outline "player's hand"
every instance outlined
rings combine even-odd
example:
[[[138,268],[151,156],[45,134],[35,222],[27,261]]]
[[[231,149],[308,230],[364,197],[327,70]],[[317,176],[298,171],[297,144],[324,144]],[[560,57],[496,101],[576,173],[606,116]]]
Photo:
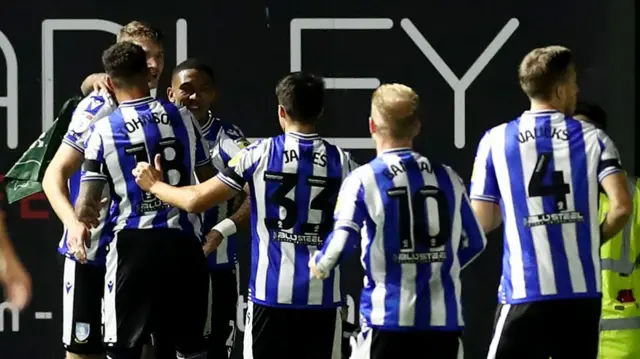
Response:
[[[92,228],[96,228],[100,225],[99,219],[102,208],[106,205],[109,199],[104,197],[100,202],[84,201],[81,206],[77,206],[76,211],[76,215],[80,222],[84,223]]]
[[[203,250],[206,258],[211,254],[211,253],[217,249],[224,239],[223,235],[219,231],[212,229],[206,236],[206,242],[203,246]]]
[[[308,264],[310,269],[310,270],[314,276],[316,278],[321,280],[326,278],[327,276],[320,271],[317,267],[315,260],[316,256],[315,254],[311,256],[311,257]]]
[[[88,226],[84,223],[79,221],[77,221],[67,229],[67,245],[70,251],[79,262],[83,264],[87,262],[85,244],[90,244],[90,235]]]
[[[158,182],[162,180],[161,155],[157,154],[154,159],[154,166],[152,166],[148,163],[144,162],[139,162],[136,167],[131,173],[136,177],[136,182],[140,188],[147,192],[151,192],[152,187]]]
[[[113,90],[110,86],[108,80],[108,75],[106,74],[103,73],[99,74],[95,74],[91,76],[95,76],[95,79],[93,83],[93,90],[96,91],[100,91],[109,93]]]
[[[9,301],[21,310],[25,308],[30,301],[32,288],[31,277],[13,251],[9,251],[0,256],[0,284],[2,284],[3,290]]]

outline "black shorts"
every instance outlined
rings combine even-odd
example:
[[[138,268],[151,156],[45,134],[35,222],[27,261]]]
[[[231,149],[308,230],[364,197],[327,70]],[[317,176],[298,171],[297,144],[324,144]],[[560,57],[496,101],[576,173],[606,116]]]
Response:
[[[463,357],[462,348],[461,332],[437,331],[430,330],[414,331],[391,331],[374,328],[369,328],[358,334],[355,347],[351,355],[350,359],[399,359],[405,357],[399,353],[421,353],[415,357],[427,359],[455,359]]]
[[[243,355],[243,359],[341,359],[341,351],[342,323],[339,308],[325,309],[305,309],[270,307],[254,303],[249,300],[245,326]]]
[[[206,340],[210,331],[210,281],[205,257],[198,239],[175,229],[146,229],[144,230],[123,230],[117,233],[113,241],[108,248],[104,314],[105,318],[104,340],[107,347],[107,353],[114,359],[139,357],[142,345],[146,343],[151,333],[157,334],[158,339],[163,338],[176,348],[177,353],[187,356],[202,352],[206,350]]]
[[[210,270],[213,294],[211,304],[211,333],[209,337],[208,354],[207,359],[229,359],[234,343],[236,330],[236,309],[238,297],[238,268],[214,270]]]
[[[101,266],[79,263],[63,256],[64,261],[63,268],[63,333],[62,342],[66,351],[77,354],[99,354],[104,352],[104,347],[102,341],[102,301],[104,290],[105,267]]]
[[[488,359],[547,359],[551,357],[555,359],[596,359],[598,353],[599,323],[601,311],[601,299],[591,298],[587,299],[552,300],[510,305],[498,305],[494,327],[494,334],[489,350]]]

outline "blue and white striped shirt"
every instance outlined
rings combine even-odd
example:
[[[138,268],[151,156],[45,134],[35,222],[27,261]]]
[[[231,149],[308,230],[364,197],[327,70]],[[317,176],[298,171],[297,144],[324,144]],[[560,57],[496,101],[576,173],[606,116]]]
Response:
[[[109,93],[94,91],[82,100],[75,109],[70,122],[68,130],[63,139],[62,143],[84,154],[86,142],[90,127],[98,120],[107,116],[118,107]],[[90,230],[90,239],[91,245],[86,249],[87,259],[88,263],[101,265],[105,263],[106,259],[106,245],[111,237],[107,234],[103,234],[104,221],[107,215],[108,208],[106,207],[101,210],[99,221],[99,227]],[[80,186],[81,171],[77,170],[68,181],[69,197],[71,204],[74,205],[79,192]],[[70,252],[67,243],[67,230],[65,227],[62,238],[58,246],[59,253],[72,259],[76,260],[72,252]],[[110,193],[106,187],[103,197],[108,198]]]
[[[618,152],[612,140],[602,131],[590,124],[567,117],[556,111],[526,112],[517,119],[487,131],[478,146],[471,183],[470,199],[494,202],[500,205],[504,224],[504,245],[501,282],[498,296],[501,303],[514,304],[541,300],[600,296],[601,288],[599,256],[600,238],[598,214],[598,184],[607,176],[621,170]]]
[[[240,191],[247,182],[251,190],[252,257],[250,271],[249,296],[253,302],[268,306],[295,308],[331,308],[341,305],[340,273],[337,268],[326,280],[317,280],[310,272],[308,264],[311,255],[321,246],[333,227],[332,214],[341,182],[355,165],[346,152],[322,139],[315,134],[304,134],[289,132],[279,136],[256,142],[245,149],[228,164],[232,166],[217,177],[231,187]]]
[[[315,259],[318,269],[325,273],[336,265],[351,251],[357,247],[359,238],[362,250],[361,261],[365,271],[364,286],[361,297],[360,311],[366,326],[396,331],[433,329],[459,332],[464,326],[461,301],[460,271],[480,254],[486,245],[486,238],[472,211],[465,187],[457,173],[447,166],[434,163],[410,149],[394,149],[382,153],[368,164],[356,169],[345,181],[339,193],[339,201],[336,207],[334,230]]]
[[[104,230],[115,233],[123,229],[175,228],[201,236],[201,221],[198,215],[186,213],[168,205],[149,193],[142,191],[137,185],[132,171],[138,163],[143,161],[152,163],[156,154],[162,154],[162,168],[167,182],[175,187],[195,184],[194,167],[208,164],[210,160],[208,149],[201,136],[200,130],[191,113],[185,108],[176,108],[173,104],[148,97],[137,100],[122,102],[118,108],[107,118],[95,123],[86,142],[85,159],[81,181],[106,181],[110,186],[112,202],[108,221]]]
[[[227,168],[230,160],[249,144],[240,128],[230,123],[221,120],[210,115],[209,120],[202,127],[202,134],[209,147],[212,161],[214,167],[219,173]],[[208,262],[209,268],[213,270],[220,269],[233,269],[236,262],[236,236],[232,235],[225,239],[216,250],[208,256]],[[203,216],[203,233],[207,234],[217,223],[233,214],[237,208],[234,208],[234,198],[206,211]]]

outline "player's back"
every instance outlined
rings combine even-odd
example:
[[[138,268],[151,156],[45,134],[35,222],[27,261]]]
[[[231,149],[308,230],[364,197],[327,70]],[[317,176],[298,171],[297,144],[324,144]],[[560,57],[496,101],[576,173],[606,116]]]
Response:
[[[114,231],[125,229],[179,228],[188,233],[200,234],[200,217],[169,206],[151,194],[143,191],[137,185],[132,171],[141,161],[153,163],[156,154],[161,154],[164,177],[170,185],[181,186],[194,184],[193,172],[196,165],[196,148],[201,136],[192,114],[185,108],[178,108],[168,102],[147,97],[139,100],[124,102],[108,118],[97,123],[89,140],[87,151],[99,152],[90,156],[102,159],[105,166],[114,203],[110,215],[110,223]]]
[[[409,328],[459,331],[463,325],[461,296],[460,270],[478,255],[485,246],[486,240],[472,212],[464,186],[459,176],[447,166],[432,162],[419,154],[408,149],[387,151],[366,165],[357,169],[353,174],[361,183],[361,194],[368,213],[362,231],[362,260],[365,270],[365,283],[361,299],[361,312],[368,325],[389,330],[401,330]]]
[[[247,155],[252,157],[252,174],[249,183],[252,188],[252,226],[253,230],[252,253],[252,275],[250,279],[250,292],[252,300],[260,304],[271,305],[284,305],[303,308],[310,307],[336,307],[341,301],[339,269],[335,271],[328,279],[322,280],[315,279],[310,272],[308,265],[310,255],[320,248],[333,227],[333,211],[341,182],[353,166],[349,154],[315,135],[307,135],[292,132],[262,141],[247,148]]]
[[[499,298],[502,303],[516,303],[556,298],[595,297],[600,296],[599,252],[600,240],[598,214],[598,181],[619,168],[617,151],[608,136],[590,124],[579,121],[552,110],[525,113],[517,119],[489,130],[479,145],[472,183],[472,198],[502,203],[505,239],[504,244],[503,271]]]

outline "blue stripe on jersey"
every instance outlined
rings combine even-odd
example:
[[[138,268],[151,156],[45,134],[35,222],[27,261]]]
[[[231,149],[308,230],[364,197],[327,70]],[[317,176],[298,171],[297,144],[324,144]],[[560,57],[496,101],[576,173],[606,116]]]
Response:
[[[405,164],[407,174],[412,173],[417,175],[408,175],[409,191],[412,195],[425,186],[425,182],[417,162],[413,156],[413,152],[407,152],[399,155]],[[431,315],[431,295],[423,295],[416,298],[415,315],[416,320],[430,319]],[[430,278],[433,276],[432,267],[430,263],[416,263],[416,283],[428,283]],[[414,215],[414,220],[423,220],[426,229],[429,230],[429,214],[426,208],[426,202],[421,204],[425,208],[424,212],[425,218],[418,218]],[[428,246],[421,241],[416,241],[415,245],[420,252],[429,252]],[[389,318],[392,323],[399,323],[400,308],[395,308],[393,318]],[[400,295],[399,290],[395,295],[395,300],[399,302]],[[402,285],[398,285],[398,289],[401,289]],[[392,201],[399,204],[401,201]],[[385,219],[390,218],[386,214]],[[392,283],[402,283],[399,281]],[[385,237],[389,239],[394,237]],[[402,213],[400,212],[391,212],[394,213]],[[394,263],[393,265],[399,266]]]
[[[174,132],[174,136],[178,142],[183,144],[190,143],[190,139],[188,133],[185,122],[182,119],[182,117],[177,107],[168,102],[160,102],[170,119],[173,119],[172,126]],[[190,229],[192,234],[194,232],[193,225],[190,220],[189,215],[186,211],[179,211],[179,223],[183,230]],[[193,169],[190,162],[191,156],[189,155],[183,157],[183,165],[185,166],[187,175],[192,175]]]
[[[278,285],[280,272],[281,254],[281,243],[273,240],[269,240],[268,248],[269,268],[266,275],[266,298],[278,298]],[[278,136],[273,139],[270,156],[268,163],[268,171],[277,173],[282,172],[283,166],[283,155],[285,148],[284,146],[285,136]],[[271,204],[269,200],[281,185],[273,181],[265,181],[265,206],[266,218],[280,218],[280,209],[278,205]],[[257,247],[257,240],[252,241],[256,246],[256,251],[252,252],[255,257],[251,260],[257,262],[259,250]],[[256,278],[254,277],[251,282],[255,291],[255,282]],[[271,238],[273,235],[269,229],[268,230]],[[254,276],[257,271],[252,273]]]
[[[510,144],[505,151],[507,166],[511,170],[509,174],[513,201],[515,218],[527,218],[530,216],[527,205],[527,188],[525,187],[528,182],[524,177],[519,143],[512,140],[518,138],[520,119],[507,124],[505,131],[505,143]],[[530,227],[519,225],[517,226],[523,255],[522,262],[524,267],[525,289],[527,297],[531,297],[538,296],[540,292],[540,283],[535,249],[533,243],[533,238]],[[508,298],[512,298],[512,288],[509,287]]]
[[[158,139],[162,138],[158,124],[153,121],[149,121],[146,125],[142,127],[146,139]],[[157,215],[152,220],[152,224],[154,228],[163,228],[168,226],[167,220],[169,214],[165,211],[158,211]],[[145,103],[134,107],[137,113],[145,117],[151,117],[152,115],[149,104]],[[156,154],[158,149],[149,147],[158,145],[157,141],[151,141],[146,143],[147,147],[146,149],[150,155]],[[154,161],[154,158],[150,158],[150,161]]]
[[[135,208],[142,203],[142,192],[134,181],[127,181],[126,177],[122,177],[125,183],[127,193],[127,197],[133,207],[131,213],[126,220],[125,228],[138,228],[140,219],[136,214]],[[114,145],[117,155],[120,168],[124,170],[127,169],[134,169],[137,165],[135,157],[126,153],[126,148],[130,147],[132,144],[126,134],[119,136],[116,140],[114,132]],[[119,128],[125,128],[125,120],[120,107],[109,117],[109,119],[112,129]],[[112,186],[112,195],[116,192]]]
[[[507,299],[511,299],[513,294],[513,289],[511,279],[512,278],[511,271],[511,267],[509,259],[512,255],[509,248],[506,237],[503,240],[502,272],[502,274],[498,291],[498,299],[499,303],[507,303]],[[501,218],[506,219],[506,215],[505,206],[500,204]]]
[[[306,302],[308,297],[310,272],[308,264],[310,257],[309,251],[301,251],[296,248],[295,253],[294,286],[292,302],[297,303]],[[311,192],[311,186],[299,183],[295,189],[295,197],[297,208],[309,208]],[[314,146],[314,141],[300,139],[298,142],[298,152],[300,158],[313,158]],[[298,167],[297,172],[299,176],[299,181],[305,181],[311,176],[313,176],[313,162],[305,161],[298,161]],[[298,213],[297,222],[294,227],[294,233],[304,233],[303,226],[308,220],[309,211],[302,211]]]
[[[556,290],[559,295],[569,294],[573,292],[568,263],[562,232],[562,224],[551,224],[546,227],[549,242],[551,257],[556,285]],[[550,156],[550,161],[542,183],[552,183],[552,175],[555,170],[555,163],[552,138],[548,136],[537,136],[535,141],[538,158],[544,153]],[[551,115],[535,116],[535,127],[540,129],[542,134],[552,133],[551,119]],[[558,210],[554,196],[541,196],[543,207],[543,213],[556,213]]]
[[[587,169],[587,159],[582,124],[578,120],[566,118],[565,121],[569,135],[571,168],[572,170],[572,183],[574,203],[575,210],[584,214],[582,223],[576,223],[576,235],[579,254],[584,273],[587,293],[597,295],[597,281],[595,277],[596,272],[593,261],[591,245],[593,240],[591,232],[590,213],[590,205],[589,182],[584,180],[588,178]]]
[[[327,177],[332,178],[342,178],[342,164],[340,160],[340,154],[337,147],[324,141],[327,158]],[[334,289],[333,283],[336,279],[334,273],[323,281],[323,303],[333,303]],[[330,234],[328,233],[322,233],[323,239]],[[333,224],[332,226],[328,228],[333,228]],[[332,220],[333,216],[331,216]]]
[[[451,274],[451,270],[453,263],[453,259],[455,255],[451,244],[446,246],[446,259],[442,264],[440,275],[445,298],[446,316],[446,327],[451,328],[459,327],[457,314],[458,304],[458,299],[456,295],[454,282]],[[435,176],[438,182],[438,186],[444,193],[447,199],[448,207],[450,218],[454,218],[456,202],[452,200],[456,198],[452,181],[450,176],[446,169],[441,164],[432,164]],[[454,228],[450,227],[449,229],[450,231]],[[450,222],[451,227],[454,223]],[[420,319],[425,317],[416,317]]]

